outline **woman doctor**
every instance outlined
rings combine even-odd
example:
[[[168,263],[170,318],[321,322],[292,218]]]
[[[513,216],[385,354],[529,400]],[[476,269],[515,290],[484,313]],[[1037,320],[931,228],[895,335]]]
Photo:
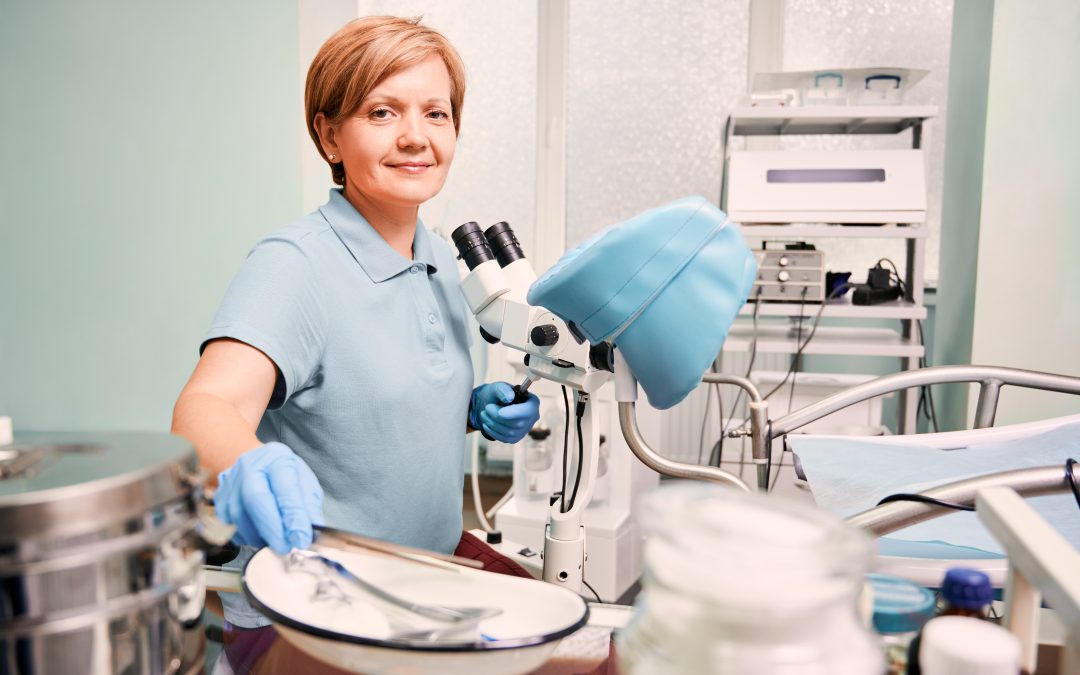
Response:
[[[538,398],[514,405],[512,387],[502,382],[473,387],[467,317],[453,252],[418,220],[418,207],[441,191],[454,156],[465,89],[463,67],[455,50],[442,35],[409,19],[374,16],[349,23],[324,44],[309,69],[304,100],[308,130],[337,184],[326,205],[257,242],[227,291],[201,348],[201,358],[174,409],[173,431],[195,444],[201,463],[219,477],[214,501],[220,518],[237,526],[236,543],[269,546],[279,553],[312,544],[312,524],[324,523],[392,542],[448,553],[453,552],[461,539],[465,430],[481,429],[497,440],[513,443],[521,439],[539,418]]]

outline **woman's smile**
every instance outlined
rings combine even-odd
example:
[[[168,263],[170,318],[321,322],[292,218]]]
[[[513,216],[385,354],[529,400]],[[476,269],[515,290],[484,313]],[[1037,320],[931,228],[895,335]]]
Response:
[[[415,175],[424,173],[433,165],[427,162],[407,161],[408,162],[393,163],[387,164],[390,168],[395,169],[409,175]]]

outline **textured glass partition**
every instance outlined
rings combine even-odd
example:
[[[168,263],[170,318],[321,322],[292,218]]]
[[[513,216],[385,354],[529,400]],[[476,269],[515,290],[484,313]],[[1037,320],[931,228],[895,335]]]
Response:
[[[422,16],[424,24],[443,32],[460,53],[467,72],[467,89],[456,156],[444,190],[420,209],[424,223],[448,237],[453,228],[472,219],[485,227],[503,219],[511,224],[526,249],[531,245],[535,202],[537,0],[506,0],[499,2],[480,0],[359,0],[358,15],[389,14],[399,16]]]
[[[953,4],[951,0],[785,0],[783,60],[785,70],[797,71],[828,68],[893,66],[927,69],[930,73],[907,93],[903,103],[937,105],[940,115],[929,123],[929,144],[923,144],[928,156],[927,175],[928,199],[927,222],[931,235],[927,243],[926,279],[933,282],[937,279],[944,160],[945,126]],[[904,244],[898,241],[850,239],[830,239],[820,243],[826,250],[826,264],[830,269],[852,271],[854,278],[861,279],[879,257],[889,257],[900,264],[904,256]],[[783,139],[782,149],[842,149],[911,148],[911,135],[909,131],[895,136],[854,136],[792,137]]]
[[[569,37],[567,103],[567,247],[573,247],[604,226],[679,197],[700,194],[717,203],[722,168],[721,141],[726,114],[746,92],[749,0],[696,1],[660,0],[648,3],[625,0],[598,2],[571,0],[569,7]]]

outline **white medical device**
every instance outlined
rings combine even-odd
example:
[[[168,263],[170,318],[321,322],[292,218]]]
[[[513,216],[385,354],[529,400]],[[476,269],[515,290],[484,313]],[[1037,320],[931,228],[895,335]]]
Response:
[[[631,243],[616,253],[593,258],[568,256],[552,270],[565,270],[576,260],[597,275],[590,281],[579,279],[554,294],[544,294],[553,272],[538,281],[509,225],[500,222],[484,231],[473,221],[454,230],[450,237],[469,271],[461,285],[466,302],[479,323],[483,338],[524,354],[525,381],[514,389],[519,397],[536,381],[563,386],[574,391],[569,453],[580,458],[566,473],[559,496],[546,508],[547,521],[543,546],[542,579],[580,592],[584,582],[586,508],[596,495],[614,507],[608,511],[618,519],[631,506],[626,491],[611,489],[607,495],[597,494],[602,427],[610,434],[617,403],[619,427],[629,449],[648,469],[683,478],[700,478],[749,492],[749,486],[733,474],[712,466],[682,465],[659,456],[642,441],[634,413],[639,381],[656,407],[673,406],[701,380],[699,366],[683,356],[697,352],[712,358],[751,284],[754,264],[738,230],[724,227],[728,220],[702,197],[690,197],[651,211],[606,231],[614,236],[629,234]],[[581,301],[612,273],[614,260],[630,257],[631,281],[619,281],[615,289],[633,291],[617,297],[620,303],[633,305],[628,313],[609,296],[601,304],[619,310],[614,314],[599,314],[600,319],[618,321],[612,339],[598,336],[597,311],[578,312],[562,306],[559,316],[543,305],[551,301],[553,310],[564,300]],[[679,313],[685,293],[659,298],[663,288],[700,288],[715,289],[708,299],[719,300],[706,320],[687,320],[682,348],[656,349],[651,342],[656,336],[672,330],[672,311]],[[639,542],[621,536],[625,529],[615,520],[600,525],[615,534],[606,550],[621,547],[609,559],[633,553]],[[735,264],[718,278],[712,266],[688,268],[689,260],[706,250],[714,261],[727,255]],[[616,482],[634,492],[633,470]],[[600,389],[612,379],[614,400],[606,400]],[[621,575],[617,575],[607,597],[617,597]],[[633,254],[655,263],[644,266]],[[682,232],[682,237],[650,235]],[[639,371],[630,371],[631,358]]]
[[[589,397],[610,379],[614,365],[613,347],[607,343],[591,345],[562,320],[544,308],[529,305],[524,295],[537,276],[507,223],[497,223],[485,232],[473,221],[454,230],[451,237],[470,273],[462,281],[462,290],[470,310],[475,314],[485,338],[527,354],[525,383],[518,388],[524,390],[535,380],[548,379],[574,390],[573,408],[579,425],[582,450],[579,479],[574,481],[574,493],[554,502],[550,507],[545,535],[543,557],[543,579],[581,592],[585,557],[585,532],[582,522],[583,512],[592,498],[599,457],[599,430]]]
[[[819,222],[849,224],[922,223],[926,215],[926,186],[924,156],[920,150],[874,150],[870,151],[732,151],[728,160],[725,210],[734,221],[745,223]]]
[[[825,269],[822,251],[802,249],[791,250],[785,249],[762,249],[754,251],[758,267],[756,280],[748,301],[795,302],[820,303],[825,301]]]

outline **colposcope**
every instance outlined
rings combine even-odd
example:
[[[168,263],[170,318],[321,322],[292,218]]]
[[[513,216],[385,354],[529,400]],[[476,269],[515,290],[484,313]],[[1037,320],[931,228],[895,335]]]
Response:
[[[572,389],[580,456],[578,478],[567,476],[565,488],[574,492],[552,500],[548,513],[543,548],[543,579],[581,592],[586,558],[584,511],[592,499],[598,468],[600,432],[596,410],[590,401],[598,389],[614,377],[617,401],[634,404],[639,379],[654,406],[671,407],[698,384],[744,298],[753,276],[753,260],[734,228],[725,232],[727,218],[703,198],[688,198],[653,210],[612,227],[580,249],[570,252],[539,281],[510,226],[503,221],[484,230],[473,221],[454,229],[451,238],[469,272],[462,281],[462,291],[485,339],[524,353],[526,380],[515,388],[521,396],[531,383],[543,378]],[[631,414],[630,421],[621,420],[632,451],[645,465],[669,475],[710,480],[748,491],[748,486],[732,474],[712,467],[680,465],[662,458],[627,430],[627,423],[637,430]],[[652,338],[634,345],[641,332],[626,328],[631,324],[659,323],[668,331],[667,310],[704,322],[654,350]],[[691,315],[681,310],[681,300],[707,288],[712,299],[725,305]],[[564,283],[579,306],[567,309]],[[615,253],[600,246],[605,238],[619,247]],[[581,269],[600,277],[591,281],[580,278]],[[668,302],[657,302],[656,297],[670,290]],[[538,296],[555,302],[551,309]],[[699,263],[687,273],[691,259]],[[679,284],[699,284],[691,290]],[[580,325],[568,319],[580,316]],[[659,399],[661,389],[670,397]]]
[[[576,591],[581,591],[585,556],[585,534],[580,517],[591,499],[598,460],[599,435],[588,396],[610,379],[613,369],[613,346],[607,342],[592,346],[567,323],[542,307],[530,306],[526,300],[526,292],[537,277],[510,226],[502,221],[483,231],[476,222],[468,222],[454,230],[451,236],[460,256],[470,271],[462,283],[462,290],[470,309],[477,318],[484,339],[525,353],[526,380],[515,388],[521,397],[532,382],[543,377],[573,389],[575,406],[580,423],[583,450],[575,496],[570,502],[554,500],[550,508],[543,550],[543,577],[545,581],[562,584]]]

